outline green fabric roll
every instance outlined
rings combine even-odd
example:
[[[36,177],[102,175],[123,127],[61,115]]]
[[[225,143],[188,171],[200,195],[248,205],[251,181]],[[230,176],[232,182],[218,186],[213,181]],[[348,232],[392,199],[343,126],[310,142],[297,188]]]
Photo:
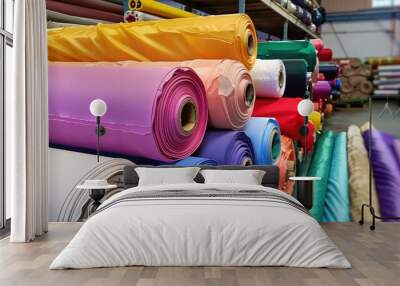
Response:
[[[291,59],[287,60],[283,60],[286,72],[286,85],[283,97],[301,97],[303,98],[307,89],[307,72],[308,66],[306,61],[302,59]]]
[[[331,165],[332,156],[335,140],[335,136],[333,131],[326,131],[318,138],[312,160],[310,168],[308,172],[308,176],[318,177],[322,180],[314,182],[313,205],[312,210],[311,208],[310,213],[316,220],[321,221],[324,213],[324,207],[328,181]]]
[[[258,49],[257,58],[262,59],[282,59],[280,60],[289,59],[303,59],[307,62],[308,66],[308,72],[313,72],[315,68],[317,61],[317,56],[316,51],[314,47],[311,42],[303,40],[299,41],[278,41],[258,42]]]

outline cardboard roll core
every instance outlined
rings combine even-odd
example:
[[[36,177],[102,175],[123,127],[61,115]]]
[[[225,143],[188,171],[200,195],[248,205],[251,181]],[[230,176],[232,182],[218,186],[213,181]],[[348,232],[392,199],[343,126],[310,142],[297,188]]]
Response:
[[[255,42],[253,35],[249,32],[247,36],[247,49],[248,55],[252,56],[254,52]]]
[[[278,79],[279,88],[283,88],[283,87],[285,80],[285,75],[282,67],[280,67]]]
[[[181,130],[186,134],[192,133],[196,126],[197,116],[197,110],[195,104],[191,101],[186,101],[181,110],[180,116],[180,120]]]
[[[255,99],[255,93],[253,84],[248,84],[245,89],[245,103],[247,107],[250,107],[253,103]]]
[[[251,158],[247,157],[245,157],[242,163],[243,166],[248,166],[253,165],[253,162]]]

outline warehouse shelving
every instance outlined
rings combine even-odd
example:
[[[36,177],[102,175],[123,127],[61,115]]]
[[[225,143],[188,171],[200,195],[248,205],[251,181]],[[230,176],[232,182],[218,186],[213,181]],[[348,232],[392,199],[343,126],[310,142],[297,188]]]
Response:
[[[317,38],[320,36],[313,32],[299,19],[277,3],[271,0],[173,0],[176,2],[187,5],[187,7],[200,10],[210,14],[227,14],[240,12],[244,12],[251,17],[257,29],[274,36],[281,38],[296,39],[313,38]]]

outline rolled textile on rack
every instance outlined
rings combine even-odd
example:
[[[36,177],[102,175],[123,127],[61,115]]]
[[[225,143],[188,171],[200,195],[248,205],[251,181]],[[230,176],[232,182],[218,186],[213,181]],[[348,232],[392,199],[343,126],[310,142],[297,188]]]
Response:
[[[341,86],[341,80],[337,78],[338,79],[335,79],[328,82],[330,83],[332,90],[334,90],[339,91]]]
[[[247,69],[242,63],[232,60],[192,60],[194,61],[171,62],[140,62],[128,61],[113,63],[99,63],[99,65],[103,65],[137,67],[158,67],[162,66],[175,67],[188,67],[194,69],[203,82],[206,91],[209,113],[208,111],[209,119],[208,123],[210,127],[221,129],[229,129],[238,130],[243,128],[252,115],[255,99],[255,94],[252,79]]]
[[[307,64],[308,72],[314,72],[317,63],[317,59],[316,50],[312,44],[308,41],[299,40],[297,41],[278,41],[258,42],[258,52],[257,57],[260,59],[280,59],[284,60],[291,59],[302,59],[306,60]]]
[[[46,11],[47,19],[48,20],[56,22],[67,23],[79,25],[95,25],[99,23],[109,23],[109,21],[99,20],[101,19],[88,18],[73,16],[53,11],[47,9]]]
[[[206,134],[202,143],[197,151],[196,150],[195,156],[209,158],[216,161],[220,165],[252,165],[254,161],[254,154],[252,144],[250,139],[244,132],[240,131],[207,130]]]
[[[331,86],[329,82],[327,81],[319,81],[313,84],[312,95],[313,100],[317,100],[320,98],[325,99],[329,98],[329,97],[331,93]]]
[[[323,222],[347,222],[351,221],[350,216],[349,184],[349,179],[347,159],[347,136],[346,132],[340,132],[335,137],[334,148],[333,148],[331,164],[326,193],[325,200],[324,213],[322,219]]]
[[[320,51],[324,48],[324,44],[322,40],[320,39],[311,39],[310,41],[314,46],[315,48],[318,52],[319,54],[319,50]]]
[[[153,15],[139,11],[133,11],[133,16],[136,22],[137,21],[148,21],[161,20],[162,18],[158,16]]]
[[[127,1],[127,5],[125,7],[130,10],[135,11],[139,11],[158,16],[164,18],[170,19],[175,18],[191,18],[199,15],[178,8],[171,5],[165,4],[159,1],[150,0],[140,1],[140,5],[138,5],[138,1]]]
[[[190,156],[190,157],[183,159],[175,163],[174,164],[174,165],[179,166],[196,166],[200,165],[215,166],[217,165],[217,162],[214,160],[209,159],[205,158]]]
[[[353,221],[359,221],[361,217],[361,210],[360,212],[361,205],[369,201],[369,160],[368,155],[361,132],[359,127],[354,125],[350,125],[347,132],[348,140],[348,155],[349,177],[349,181],[351,204],[351,216]],[[380,215],[379,205],[377,197],[374,178],[372,176],[372,201],[377,215]],[[371,215],[365,215],[364,218],[366,222],[371,222]]]
[[[331,165],[332,155],[334,144],[334,133],[331,131],[326,131],[317,139],[315,150],[312,159],[311,165],[308,171],[308,176],[317,177],[322,178],[318,181],[314,182],[314,187],[313,206],[309,213],[318,221],[321,221],[324,213],[326,192]]]
[[[281,151],[280,136],[280,131],[278,123],[274,118],[266,118],[258,117],[260,118],[252,117],[246,125],[244,129],[245,134],[250,138],[253,147],[254,155],[254,164],[259,165],[272,165],[276,164],[279,160]]]
[[[385,65],[400,64],[400,56],[396,57],[370,57],[366,58],[366,62],[371,65]]]
[[[257,59],[255,65],[251,71],[251,76],[253,80],[257,97],[282,97],[284,93],[286,85],[286,72],[284,64],[281,60],[265,60]]]
[[[339,74],[339,68],[335,62],[321,62],[319,66],[319,72],[323,74],[324,74],[325,80],[333,80],[337,78]]]
[[[256,100],[256,101],[253,113],[253,117],[270,117],[274,118],[278,121],[280,128],[281,134],[285,135],[293,139],[302,141],[302,146],[304,146],[304,135],[302,135],[301,131],[304,125],[304,118],[298,113],[297,109],[298,103],[303,99],[299,98],[281,98],[277,99],[267,98],[260,98]],[[314,127],[312,124],[308,124],[307,147],[308,151],[312,149],[314,140]]]
[[[290,195],[293,193],[295,181],[288,180],[289,177],[296,176],[296,150],[292,139],[286,136],[282,135],[281,138],[281,154],[280,159],[278,165],[280,170],[280,174],[279,189]]]
[[[254,65],[257,53],[257,40],[254,26],[250,18],[244,14],[211,16],[154,21],[99,25],[97,26],[72,27],[48,31],[48,40],[49,60],[54,61],[121,61],[126,60],[149,61],[180,61],[200,58],[207,59],[231,59],[240,61],[249,69]]]
[[[320,62],[329,62],[333,60],[333,53],[332,49],[328,48],[322,48],[318,53],[318,58]]]
[[[83,7],[62,2],[55,1],[51,0],[46,0],[46,8],[49,10],[74,16],[98,19],[107,21],[112,22],[123,22],[123,15],[94,9],[90,8]]]
[[[322,128],[322,117],[321,113],[317,111],[313,111],[309,116],[309,119],[313,124],[316,132],[320,131]]]
[[[56,0],[56,2],[63,2],[82,7],[91,8],[97,10],[104,11],[116,14],[121,15],[124,13],[123,5],[122,5],[101,0],[83,0],[85,1],[79,0],[65,0],[59,1],[61,0]]]
[[[367,148],[371,153],[371,161],[379,202],[381,215],[384,217],[400,217],[400,172],[400,168],[390,144],[390,135],[376,129],[368,129],[363,134],[364,142]],[[369,150],[369,141],[372,134],[372,148],[373,149]],[[388,219],[384,221],[393,221]]]
[[[283,97],[304,97],[305,91],[306,93],[308,83],[307,78],[307,62],[302,59],[284,60],[283,61],[285,67],[286,75],[286,85]]]
[[[200,144],[205,133],[207,122],[207,103],[204,86],[201,80],[191,68],[150,67],[125,67],[101,66],[91,63],[62,63],[49,62],[49,135],[50,143],[89,149],[96,149],[96,141],[94,135],[95,121],[89,110],[90,101],[98,98],[104,100],[108,106],[108,111],[102,119],[102,125],[106,128],[106,133],[101,139],[101,151],[147,158],[166,162],[170,162],[185,158],[191,155]]]

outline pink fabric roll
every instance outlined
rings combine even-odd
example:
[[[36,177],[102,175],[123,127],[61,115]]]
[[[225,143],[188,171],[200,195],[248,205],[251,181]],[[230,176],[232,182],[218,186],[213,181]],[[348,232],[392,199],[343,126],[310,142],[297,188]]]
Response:
[[[320,39],[312,39],[310,40],[313,45],[317,51],[319,51],[323,49],[324,48],[324,44],[322,40]]]
[[[210,127],[220,129],[228,129],[239,130],[243,128],[250,118],[253,111],[255,99],[255,93],[253,83],[250,74],[243,64],[234,60],[191,60],[193,61],[173,62],[144,62],[126,61],[115,63],[110,63],[110,65],[115,65],[135,67],[154,67],[165,66],[174,67],[178,66],[183,67],[190,67],[197,73],[202,80],[205,86],[209,110],[209,118],[208,122]]]
[[[160,161],[169,162],[185,158],[192,154],[201,143],[205,133],[207,122],[207,104],[204,86],[201,80],[193,70],[189,68],[113,66],[109,64],[93,63],[49,63],[49,135],[50,143],[80,148],[96,149],[95,120],[88,108],[93,99],[103,99],[107,104],[107,112],[102,118],[101,124],[106,128],[106,134],[100,138],[101,151],[147,158]]]

